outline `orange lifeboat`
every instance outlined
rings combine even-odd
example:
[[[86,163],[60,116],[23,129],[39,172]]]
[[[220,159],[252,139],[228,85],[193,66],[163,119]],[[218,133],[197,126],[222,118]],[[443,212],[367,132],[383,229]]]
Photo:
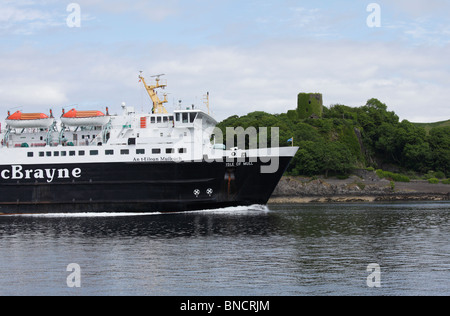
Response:
[[[18,111],[7,117],[6,122],[10,127],[15,128],[46,128],[52,125],[54,121],[54,117],[49,117],[43,113],[23,113],[20,111]]]
[[[103,126],[108,123],[110,118],[100,111],[77,111],[76,109],[72,109],[66,113],[63,113],[61,120],[65,125],[70,126]]]

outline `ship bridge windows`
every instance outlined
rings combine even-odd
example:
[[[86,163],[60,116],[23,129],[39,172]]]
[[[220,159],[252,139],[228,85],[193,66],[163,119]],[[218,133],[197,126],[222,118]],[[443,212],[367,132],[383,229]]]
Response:
[[[191,111],[189,112],[181,112],[175,113],[175,120],[177,123],[186,124],[193,124],[199,114],[198,112]]]
[[[182,113],[182,122],[185,123],[193,123],[197,115],[197,113]]]

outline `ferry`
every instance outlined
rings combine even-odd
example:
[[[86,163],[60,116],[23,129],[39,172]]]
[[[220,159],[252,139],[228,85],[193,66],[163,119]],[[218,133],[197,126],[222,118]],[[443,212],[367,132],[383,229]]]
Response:
[[[109,114],[109,108],[86,111],[74,108],[63,112],[58,120],[52,113],[8,113],[0,134],[0,215],[25,214],[108,212],[180,212],[236,206],[265,205],[296,152],[298,147],[283,147],[248,149],[234,147],[228,148],[223,144],[216,142],[216,121],[207,111],[193,107],[179,108],[169,113],[164,106],[167,101],[167,94],[162,101],[156,91],[165,88],[158,75],[153,85],[148,85],[141,73],[139,77],[154,105],[149,112],[137,112],[135,108],[122,103],[120,114]]]

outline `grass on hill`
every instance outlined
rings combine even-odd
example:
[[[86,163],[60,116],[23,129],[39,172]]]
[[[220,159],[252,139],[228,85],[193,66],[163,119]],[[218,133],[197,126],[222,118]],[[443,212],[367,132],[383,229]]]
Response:
[[[450,120],[446,120],[448,121],[443,121],[431,123],[413,123],[413,124],[423,128],[425,129],[427,133],[433,128],[437,127],[441,127],[450,126]]]

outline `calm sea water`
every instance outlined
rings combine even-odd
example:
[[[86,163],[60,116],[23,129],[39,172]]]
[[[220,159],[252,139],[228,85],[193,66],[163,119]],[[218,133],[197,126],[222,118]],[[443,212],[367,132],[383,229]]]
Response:
[[[0,295],[79,295],[252,296],[337,295],[450,295],[450,202],[441,203],[280,205],[264,208],[237,208],[181,214],[152,214],[128,216],[81,214],[74,216],[22,216],[0,217]],[[72,263],[79,265],[81,288],[68,288],[67,279],[73,270],[67,271],[67,266]],[[367,271],[368,264],[379,264],[379,273],[375,279],[369,277],[374,270]],[[368,278],[379,282],[377,287],[368,287]]]

